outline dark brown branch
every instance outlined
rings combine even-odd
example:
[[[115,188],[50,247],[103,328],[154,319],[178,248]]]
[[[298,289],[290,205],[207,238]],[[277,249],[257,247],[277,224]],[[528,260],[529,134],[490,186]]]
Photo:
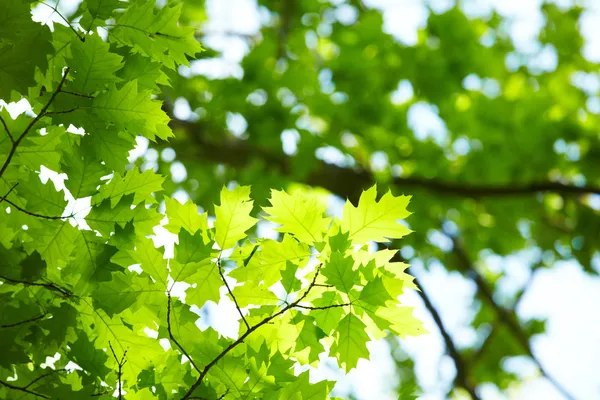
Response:
[[[47,111],[50,106],[54,101],[57,95],[61,90],[67,78],[70,69],[67,67],[60,82],[48,101],[44,106],[40,112],[27,126],[21,135],[15,140],[3,165],[0,169],[0,176],[1,178],[10,163],[19,145],[25,137],[37,122],[46,115],[48,114]]]
[[[16,187],[17,185],[18,187],[18,181],[17,183],[13,185],[9,191],[0,199],[0,203],[5,200]]]
[[[85,98],[89,99],[93,99],[96,97],[86,94],[78,93],[65,90],[61,90],[61,93],[63,93],[71,95]]]
[[[339,307],[351,306],[353,304],[351,303],[346,303],[342,304],[336,304],[325,306],[321,306],[317,307],[309,306],[298,305],[294,306],[294,308],[298,308],[310,310],[322,310]]]
[[[188,400],[196,389],[201,383],[212,367],[218,363],[224,356],[240,344],[253,332],[262,326],[296,306],[307,297],[309,293],[316,283],[317,278],[322,265],[318,265],[315,275],[311,283],[301,297],[278,312],[264,319],[249,329],[233,343],[232,343],[225,349],[212,361],[205,366],[196,382],[191,387],[188,392],[184,395],[183,400]]]
[[[109,346],[115,360],[118,366],[118,400],[122,400],[122,379],[121,381],[122,373],[122,367],[126,364],[127,360],[125,359],[128,349],[125,349],[125,350],[120,360],[118,359],[114,350],[109,340]]]
[[[238,139],[217,140],[209,138],[202,132],[205,128],[201,122],[192,122],[177,120],[165,105],[172,119],[171,124],[172,129],[184,129],[196,145],[190,147],[189,142],[173,140],[168,144],[176,149],[179,158],[185,159],[202,160],[213,163],[220,163],[238,169],[245,168],[255,160],[261,160],[267,169],[277,171],[282,174],[289,174],[292,168],[293,158],[272,150]],[[538,193],[552,192],[566,194],[600,194],[600,186],[589,185],[579,186],[552,181],[525,183],[491,184],[481,184],[474,182],[456,182],[420,177],[398,177],[393,179],[392,185],[408,193],[413,189],[421,189],[443,195],[475,198],[528,196]],[[375,179],[369,171],[347,167],[339,167],[316,159],[311,161],[312,169],[307,175],[297,177],[299,182],[314,186],[320,186],[343,198],[347,198],[353,201],[358,199],[363,190],[373,185]]]
[[[521,326],[514,312],[505,308],[495,301],[493,291],[483,276],[478,273],[458,238],[446,233],[453,243],[453,250],[460,264],[460,268],[467,276],[473,280],[477,287],[479,293],[484,300],[493,309],[501,323],[508,328],[521,346],[536,365],[542,374],[564,397],[570,400],[576,399],[565,388],[548,373],[538,359],[534,355],[528,338]]]
[[[2,124],[6,132],[9,137],[10,141],[14,144],[14,139],[5,121],[1,115],[0,116],[0,121]]]
[[[61,372],[65,372],[67,370],[63,368],[55,370],[53,370],[36,378],[23,388],[28,389],[29,387],[42,379],[43,379],[51,375]]]
[[[448,332],[444,324],[438,311],[429,298],[423,287],[415,276],[415,283],[421,290],[417,292],[420,296],[425,306],[431,315],[439,330],[444,341],[447,352],[454,362],[456,370],[455,385],[464,388],[470,395],[473,400],[478,400],[480,399],[477,394],[474,385],[470,382],[467,371],[467,366],[465,361],[460,354]],[[415,275],[409,272],[413,276]]]
[[[110,394],[112,392],[108,391],[104,391],[104,392],[95,393],[90,395],[90,397],[97,397]]]
[[[10,389],[20,391],[34,396],[37,397],[48,399],[50,399],[50,397],[33,391],[29,390],[26,388],[13,385],[7,382],[5,382],[0,380],[0,385],[4,386]]]
[[[25,324],[37,321],[45,317],[48,314],[45,312],[33,318],[10,324],[2,325],[0,325],[0,328],[9,328],[14,327]]]
[[[79,109],[79,107],[75,107],[70,109],[65,110],[61,110],[57,111],[47,112],[46,115],[52,115],[65,114],[73,112]]]
[[[186,351],[183,347],[175,338],[172,332],[171,325],[171,295],[168,291],[168,298],[167,321],[167,326],[170,339],[174,342],[181,351],[190,362],[194,369],[201,373],[201,371],[194,362],[192,358]]]
[[[32,282],[17,280],[0,275],[0,280],[11,283],[16,284],[22,284],[26,286],[32,286],[43,287],[50,290],[58,292],[66,297],[70,297],[74,295],[71,292],[53,283],[40,283]]]
[[[220,261],[221,260],[217,261],[220,276],[226,287],[228,292],[232,299],[236,307],[241,318],[246,326],[247,329],[250,329],[250,327],[241,310],[241,309],[226,280],[222,270],[222,266]],[[251,254],[250,258],[253,255]]]
[[[29,215],[35,217],[51,220],[53,220],[64,219],[73,217],[73,215],[62,217],[64,216],[48,216],[40,214],[35,213],[27,210],[19,206],[5,198],[3,198],[3,202],[4,201],[19,211]]]

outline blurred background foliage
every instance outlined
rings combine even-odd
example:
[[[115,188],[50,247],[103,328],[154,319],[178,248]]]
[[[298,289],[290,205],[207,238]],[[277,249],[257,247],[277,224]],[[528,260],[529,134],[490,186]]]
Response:
[[[599,396],[562,380],[557,366],[545,364],[531,342],[545,331],[545,319],[520,315],[518,306],[540,270],[551,270],[562,261],[573,263],[591,278],[599,272],[600,151],[598,127],[600,110],[598,64],[585,55],[580,23],[587,6],[583,3],[522,0],[523,7],[535,2],[543,21],[530,47],[518,46],[511,34],[511,20],[490,6],[480,13],[471,11],[482,1],[416,1],[426,8],[426,20],[410,43],[388,34],[379,2],[354,0],[291,0],[225,1],[215,6],[231,18],[230,24],[210,23],[210,7],[202,0],[186,0],[183,22],[198,27],[197,36],[207,50],[190,66],[168,75],[172,87],[164,87],[165,106],[172,117],[176,137],[167,143],[142,143],[135,163],[171,177],[165,184],[166,192],[208,207],[217,200],[220,186],[235,183],[252,185],[254,198],[263,205],[270,189],[308,185],[331,193],[331,212],[338,212],[342,199],[356,200],[359,192],[377,182],[397,194],[412,194],[410,228],[415,232],[391,247],[400,249],[423,289],[417,301],[430,315],[432,335],[439,337],[446,355],[440,359],[436,390],[426,387],[415,369],[418,357],[403,350],[404,342],[389,337],[387,348],[395,361],[394,390],[401,399],[435,394],[439,397],[503,398],[517,392],[525,377],[505,360],[521,358],[550,389],[535,398],[595,398]],[[433,270],[442,276],[468,282],[467,301],[453,303],[455,299],[439,293],[445,286],[427,284]],[[465,328],[455,328],[456,313],[442,311],[467,304]],[[234,8],[249,2],[257,14],[240,15]],[[505,263],[517,264],[517,278]],[[403,23],[390,18],[387,24]]]

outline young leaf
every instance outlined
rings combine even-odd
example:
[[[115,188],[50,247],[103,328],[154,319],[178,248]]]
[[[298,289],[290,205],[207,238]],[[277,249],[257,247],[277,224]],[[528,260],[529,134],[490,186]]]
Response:
[[[169,118],[161,108],[161,102],[156,100],[151,99],[151,92],[146,90],[138,92],[137,85],[137,80],[128,82],[120,89],[113,88],[107,91],[101,93],[95,98],[91,107],[97,117],[115,125],[118,129],[127,130],[134,134],[139,134],[149,139],[154,141],[156,137],[166,140],[174,134],[168,126]]]
[[[246,237],[246,231],[256,224],[258,220],[250,216],[253,206],[253,202],[250,198],[250,187],[246,186],[239,186],[230,191],[226,188],[221,189],[220,206],[215,206],[215,212],[216,218],[215,225],[215,241],[222,250],[231,248],[241,239]]]
[[[336,355],[340,363],[344,363],[344,367],[347,372],[357,365],[359,358],[369,359],[369,352],[365,344],[371,340],[365,331],[366,325],[357,317],[354,314],[350,313],[340,321],[338,328],[338,337],[331,348],[331,352]]]
[[[326,207],[314,197],[298,193],[292,196],[283,191],[272,190],[270,199],[271,207],[263,207],[264,211],[269,215],[266,219],[281,225],[276,231],[282,232],[291,233],[300,241],[311,245],[317,242],[322,241],[324,232],[326,231],[330,223],[330,218],[323,217]]]
[[[396,222],[410,215],[406,208],[410,199],[410,196],[399,196],[395,197],[389,192],[382,197],[378,203],[376,200],[377,192],[376,185],[361,194],[358,206],[354,207],[348,200],[344,206],[343,217],[341,222],[341,226],[344,231],[349,232],[349,237],[352,243],[361,245],[371,241],[382,242],[386,242],[390,239],[399,239],[411,232],[407,227]]]

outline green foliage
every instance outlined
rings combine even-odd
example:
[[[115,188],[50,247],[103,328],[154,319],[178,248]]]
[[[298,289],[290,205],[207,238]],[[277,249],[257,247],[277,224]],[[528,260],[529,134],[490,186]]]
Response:
[[[365,344],[390,332],[399,335],[424,333],[423,325],[397,299],[407,285],[407,276],[395,267],[388,250],[370,253],[367,244],[401,237],[410,231],[397,221],[407,217],[408,198],[387,193],[377,202],[375,185],[361,196],[358,207],[347,203],[342,220],[329,217],[321,197],[316,192],[273,190],[263,213],[254,207],[250,185],[221,189],[219,203],[203,214],[192,200],[183,204],[164,193],[165,178],[150,169],[127,168],[127,154],[135,136],[165,140],[173,136],[162,102],[154,98],[169,82],[166,76],[201,51],[192,28],[179,25],[182,4],[159,7],[152,2],[84,1],[65,27],[57,25],[53,31],[31,20],[29,1],[9,0],[0,21],[0,97],[5,100],[27,99],[35,112],[13,118],[1,109],[0,170],[0,258],[0,398],[108,398],[113,394],[126,399],[210,398],[325,399],[333,388],[333,382],[310,383],[308,370],[295,377],[292,365],[316,365],[322,352],[334,356],[347,372],[370,355]],[[222,300],[224,293],[239,309],[239,337],[228,340],[210,327],[200,330],[192,308]],[[154,243],[153,235],[159,227],[177,237],[172,255]],[[269,221],[279,224],[280,239],[257,237],[254,226]],[[64,187],[42,177],[44,168],[64,175]],[[47,365],[47,358],[59,354],[52,367]],[[283,295],[273,288],[279,281],[285,290]],[[83,135],[66,128],[72,125],[85,131]],[[73,209],[72,199],[88,206]],[[176,292],[176,283],[186,288]]]

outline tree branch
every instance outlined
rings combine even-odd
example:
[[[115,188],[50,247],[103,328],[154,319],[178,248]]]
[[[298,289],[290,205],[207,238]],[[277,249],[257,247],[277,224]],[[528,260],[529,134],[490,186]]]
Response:
[[[27,210],[17,205],[13,202],[5,198],[7,197],[10,192],[2,199],[4,201],[19,211],[29,215],[35,217],[51,220],[53,220],[64,219],[73,217],[73,215],[67,216],[48,216],[40,214],[35,213]]]
[[[127,360],[125,359],[128,349],[125,350],[120,360],[118,359],[114,350],[109,340],[109,346],[115,360],[118,366],[118,400],[122,400],[122,383],[121,379],[122,375],[122,367],[126,364]]]
[[[18,187],[18,181],[17,183],[13,185],[7,193],[0,199],[0,203],[6,199],[15,188],[17,185]]]
[[[62,369],[53,370],[36,378],[23,388],[25,389],[29,388],[32,385],[42,379],[53,374],[61,372],[65,372],[67,370],[64,368],[60,368]]]
[[[429,298],[423,287],[415,277],[415,284],[421,289],[417,292],[421,298],[425,306],[431,315],[438,328],[443,339],[448,353],[455,365],[456,370],[455,385],[462,387],[467,391],[473,400],[478,400],[480,399],[477,394],[474,385],[469,381],[467,370],[467,366],[465,361],[460,354],[448,332],[443,322],[439,313]],[[410,272],[411,276],[416,276]]]
[[[292,169],[294,158],[272,150],[242,140],[229,138],[219,142],[204,135],[202,122],[193,122],[177,120],[165,105],[172,119],[171,124],[172,129],[182,129],[188,132],[188,137],[197,145],[191,146],[188,141],[173,140],[168,144],[175,149],[179,157],[183,159],[203,160],[207,162],[224,164],[237,169],[244,169],[256,159],[264,163],[266,169],[277,171],[282,174],[289,174]],[[579,186],[551,181],[524,183],[492,184],[481,184],[473,182],[460,182],[420,177],[395,177],[390,184],[405,191],[412,189],[423,189],[440,195],[474,198],[486,198],[530,196],[539,193],[551,192],[566,194],[600,194],[600,186],[588,185]],[[295,177],[296,181],[313,186],[320,186],[343,198],[357,200],[364,189],[372,186],[376,180],[368,170],[345,167],[339,167],[316,159],[311,161],[311,172],[305,175]]]
[[[17,280],[1,275],[0,276],[0,280],[11,283],[16,284],[22,284],[26,286],[34,286],[43,287],[49,290],[56,291],[65,296],[66,297],[72,297],[73,295],[71,292],[53,283],[40,283],[32,282]]]
[[[34,396],[37,397],[48,399],[50,399],[50,397],[27,389],[28,388],[16,386],[6,382],[0,380],[0,385],[4,386],[10,389],[20,391]]]
[[[203,380],[213,366],[228,353],[240,344],[253,332],[262,326],[268,323],[275,318],[283,314],[292,308],[296,306],[307,297],[309,293],[316,283],[317,278],[321,267],[319,263],[314,277],[311,283],[301,297],[278,312],[264,319],[249,329],[233,343],[232,343],[225,349],[212,361],[205,366],[196,382],[191,387],[188,392],[184,395],[183,400],[189,400],[193,393]]]
[[[167,326],[170,339],[174,342],[181,351],[190,362],[194,369],[201,373],[201,371],[194,362],[192,358],[186,351],[183,347],[175,338],[172,332],[171,325],[171,295],[168,291],[168,299],[167,322]]]
[[[6,132],[9,137],[10,141],[14,144],[14,139],[5,121],[1,115],[0,116],[0,121],[2,124]]]
[[[343,304],[336,304],[325,306],[321,306],[315,307],[311,306],[295,305],[294,308],[298,308],[310,310],[322,310],[339,307],[351,306],[353,304],[351,303],[345,303]]]
[[[0,328],[9,328],[14,327],[28,323],[34,322],[39,320],[45,317],[48,314],[45,312],[35,317],[25,320],[15,323],[3,325],[0,325]]]
[[[80,93],[73,92],[65,90],[61,90],[61,93],[63,93],[71,95],[85,98],[89,99],[93,99],[95,98],[94,96]]]
[[[10,163],[12,159],[15,154],[17,148],[22,141],[29,132],[37,122],[47,114],[47,110],[54,101],[57,95],[61,90],[67,78],[70,69],[67,67],[60,82],[48,101],[44,106],[40,112],[27,126],[21,135],[14,141],[10,151],[3,165],[0,169],[0,176],[1,178]]]
[[[232,299],[236,307],[241,318],[246,326],[247,330],[251,328],[250,327],[241,310],[241,309],[226,280],[222,270],[222,266],[220,260],[217,261],[220,276],[226,287],[228,292]],[[251,257],[253,253],[252,253],[249,258]]]
[[[474,281],[481,296],[495,312],[498,319],[503,324],[509,329],[530,358],[531,358],[545,378],[566,398],[570,400],[575,400],[574,396],[548,373],[538,359],[534,355],[529,342],[529,339],[523,330],[513,310],[509,310],[497,303],[494,299],[493,291],[483,276],[478,273],[458,238],[455,236],[444,233],[451,239],[453,243],[454,252],[460,264],[460,269],[470,278]]]

